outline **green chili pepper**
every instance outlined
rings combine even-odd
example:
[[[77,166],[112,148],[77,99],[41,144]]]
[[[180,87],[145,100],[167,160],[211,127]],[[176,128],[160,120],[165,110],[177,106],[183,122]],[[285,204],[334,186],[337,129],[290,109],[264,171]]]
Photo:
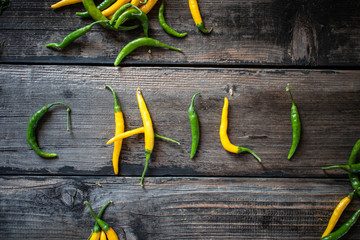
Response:
[[[146,37],[148,37],[148,33],[149,23],[147,15],[142,11],[138,8],[136,6],[136,9],[130,9],[121,14],[121,15],[117,20],[115,26],[116,29],[118,29],[123,22],[127,19],[133,19],[135,18],[140,21],[143,28],[144,33]]]
[[[121,14],[129,8],[133,6],[136,7],[136,6],[130,3],[128,3],[122,6],[114,13],[112,18],[111,18],[110,22],[111,26],[114,22],[116,20],[120,17]]]
[[[100,20],[102,21],[93,22],[93,23],[88,25],[73,32],[66,36],[63,41],[60,44],[56,43],[50,43],[45,46],[47,47],[60,48],[64,48],[70,44],[78,38],[84,35],[91,30],[94,25],[100,23],[109,22],[106,20]]]
[[[101,11],[105,9],[115,2],[117,0],[105,0],[96,7]],[[89,13],[89,12],[85,11],[87,12],[78,12],[75,14],[84,18],[91,17]]]
[[[111,228],[110,227],[109,224],[108,224],[95,215],[89,202],[87,201],[86,201],[83,203],[88,205],[91,216],[95,219],[97,224],[101,227],[102,230],[107,231]]]
[[[358,219],[360,215],[360,209],[358,210],[357,210],[351,218],[346,222],[337,230],[335,231],[323,238],[320,239],[322,240],[336,240],[340,238],[348,232],[351,227],[355,224]]]
[[[353,188],[360,197],[360,181],[358,175],[353,173],[348,173],[349,179],[351,183]],[[360,138],[355,144],[353,148],[350,156],[349,159],[348,163],[349,165],[357,163],[356,162],[356,157],[360,149]]]
[[[89,237],[88,240],[90,239],[93,233],[97,233],[101,231],[101,229],[97,222],[95,222],[92,232]],[[105,210],[110,203],[112,203],[112,201],[108,201],[101,209],[98,214],[97,217],[100,218],[101,218],[102,215]]]
[[[190,158],[192,159],[194,156],[197,150],[198,145],[200,137],[199,126],[199,122],[198,117],[195,111],[194,106],[195,97],[201,93],[198,92],[193,95],[191,103],[189,108],[188,111],[191,127],[192,138],[192,142],[191,153]]]
[[[181,49],[170,46],[160,42],[161,41],[156,40],[152,38],[144,37],[142,37],[134,40],[126,45],[121,51],[117,57],[114,63],[115,66],[118,66],[125,57],[133,51],[139,47],[143,46],[158,47],[162,47],[167,48],[178,51],[182,51]]]
[[[292,159],[291,158],[295,152],[300,140],[301,130],[301,126],[300,117],[296,106],[294,102],[293,96],[290,90],[290,84],[287,84],[286,91],[288,91],[290,94],[291,99],[292,103],[291,112],[291,120],[293,132],[293,139],[291,148],[288,155],[288,159]]]
[[[96,21],[100,21],[104,20],[108,21],[106,22],[101,23],[102,26],[107,29],[116,31],[117,30],[130,30],[134,29],[138,27],[138,25],[126,27],[122,27],[118,29],[115,29],[115,27],[111,25],[110,25],[109,21],[96,6],[93,0],[83,0],[83,4],[85,8],[89,13],[92,18]]]
[[[69,132],[69,128],[70,122],[69,124],[70,118],[70,107],[66,104],[61,102],[57,102],[45,106],[43,107],[34,114],[29,121],[26,136],[26,138],[30,146],[36,153],[42,157],[47,158],[52,158],[57,156],[57,154],[55,153],[49,153],[43,152],[40,148],[37,143],[36,136],[35,132],[37,127],[40,120],[53,105],[59,105],[57,104],[63,105],[67,107],[67,129]]]
[[[168,25],[165,20],[164,13],[164,0],[163,0],[161,5],[160,6],[158,16],[159,22],[161,26],[164,30],[166,32],[170,35],[177,37],[184,37],[188,34],[186,33],[178,33],[178,32],[174,30],[169,26]]]
[[[350,173],[360,173],[360,163],[355,164],[339,165],[327,166],[329,167],[324,167],[321,169],[326,170],[336,168],[340,168]]]

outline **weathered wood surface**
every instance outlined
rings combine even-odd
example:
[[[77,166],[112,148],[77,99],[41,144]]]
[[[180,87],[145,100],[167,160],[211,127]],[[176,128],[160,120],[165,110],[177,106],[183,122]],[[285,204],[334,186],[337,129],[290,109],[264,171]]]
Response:
[[[146,53],[148,49],[144,48],[138,50],[125,59],[124,64],[154,64],[245,65],[340,66],[359,66],[360,60],[360,2],[352,0],[309,1],[277,0],[252,0],[248,1],[232,0],[217,1],[203,0],[199,1],[202,15],[206,26],[214,29],[210,35],[202,35],[194,25],[186,0],[179,1],[167,1],[166,16],[168,23],[175,29],[179,31],[186,31],[190,34],[184,39],[176,39],[167,35],[160,27],[157,20],[158,4],[149,15],[150,20],[150,36],[169,44],[182,48],[183,53],[158,49],[154,49],[151,55]],[[141,29],[131,32],[110,33],[99,26],[95,26],[93,31],[80,39],[63,51],[55,51],[44,47],[49,42],[61,42],[64,37],[71,32],[90,23],[90,20],[84,20],[74,14],[78,11],[83,11],[81,4],[66,7],[56,10],[51,9],[50,5],[57,1],[31,0],[12,0],[11,8],[7,9],[0,18],[0,40],[6,41],[0,58],[0,62],[11,63],[58,63],[67,64],[72,63],[113,64],[115,58],[124,45],[135,38],[142,36]]]
[[[94,175],[113,175],[111,160],[113,146],[104,144],[114,133],[113,99],[110,91],[104,89],[104,84],[111,84],[116,91],[125,116],[126,130],[142,126],[135,93],[137,88],[141,88],[152,117],[156,133],[181,141],[181,146],[157,139],[147,176],[213,176],[310,177],[347,176],[342,170],[322,171],[321,166],[346,163],[354,144],[360,135],[359,121],[360,117],[360,84],[358,71],[229,69],[215,68],[168,68],[148,67],[128,68],[63,66],[23,66],[3,65],[0,77],[1,91],[1,117],[0,142],[2,158],[0,165],[0,174]],[[46,151],[58,153],[59,158],[52,160],[43,159],[36,155],[25,140],[25,133],[29,119],[41,106],[61,100],[71,105],[71,132],[66,132],[66,112],[64,107],[53,107],[40,125],[38,133],[39,145]],[[143,135],[125,139],[120,159],[120,175],[140,176],[145,160]],[[230,154],[222,148],[218,134],[224,96],[229,98],[229,138],[235,144],[250,148],[262,158],[264,163],[260,164],[249,154]],[[301,143],[293,159],[288,161],[287,156],[292,140],[292,132],[290,120],[290,96],[284,89],[289,81],[292,85],[292,91],[300,113],[303,127]],[[194,160],[190,159],[191,134],[187,110],[192,96],[197,91],[202,92],[195,104],[200,121],[201,137],[198,152]]]
[[[145,190],[138,186],[138,178],[51,177],[31,177],[0,177],[1,223],[0,234],[8,239],[86,239],[92,228],[94,223],[83,201],[87,200],[91,202],[96,212],[110,199],[114,202],[106,211],[103,217],[118,233],[125,234],[128,240],[163,239],[319,239],[326,226],[334,208],[352,189],[347,181],[324,179],[305,179],[300,182],[296,179],[232,178],[147,178]],[[359,199],[355,197],[339,221],[339,225],[346,221],[359,207]],[[360,230],[358,222],[343,239],[360,239]],[[95,183],[100,183],[100,187]]]

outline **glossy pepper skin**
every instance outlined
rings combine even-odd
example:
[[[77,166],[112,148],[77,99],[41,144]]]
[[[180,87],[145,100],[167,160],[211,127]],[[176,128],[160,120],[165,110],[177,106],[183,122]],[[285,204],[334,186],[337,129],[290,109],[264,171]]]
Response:
[[[199,8],[197,0],[189,0],[189,6],[192,16],[197,27],[201,32],[205,33],[209,33],[213,30],[212,29],[208,30],[206,29],[202,20],[202,19]]]
[[[195,156],[199,142],[200,137],[199,122],[198,117],[195,111],[194,105],[195,97],[201,93],[198,92],[193,95],[190,106],[188,110],[189,117],[190,121],[192,137],[192,144],[190,157],[191,159]]]
[[[343,212],[351,201],[353,197],[354,193],[355,192],[352,192],[346,197],[341,200],[333,212],[333,213],[330,219],[327,227],[322,236],[322,238],[330,234],[334,228],[336,224],[341,216]]]
[[[121,6],[125,5],[125,4],[130,2],[130,0],[118,0],[108,8],[102,11],[102,14],[106,17],[108,17],[114,14]]]
[[[118,236],[117,235],[113,229],[104,221],[99,218],[95,215],[89,202],[87,201],[83,202],[88,205],[90,212],[91,215],[95,220],[104,232],[105,232],[108,239],[109,240],[119,240]]]
[[[141,24],[142,25],[145,36],[146,37],[148,37],[149,22],[146,14],[136,7],[136,9],[130,9],[126,11],[122,14],[121,15],[116,22],[115,27],[117,30],[123,22],[127,19],[137,19]]]
[[[55,103],[49,104],[45,106],[40,109],[30,118],[26,134],[26,139],[28,142],[31,148],[40,156],[46,158],[52,158],[57,157],[57,153],[47,153],[42,151],[38,145],[36,137],[36,129],[40,120],[48,111],[53,105],[62,105],[66,107],[67,107],[67,129],[69,132],[69,121],[70,107],[66,104],[61,102],[57,102]]]
[[[101,11],[105,9],[115,2],[117,0],[105,0],[96,7]],[[85,12],[77,12],[76,15],[77,15],[84,18],[91,17],[89,13],[87,11]]]
[[[124,5],[119,8],[113,15],[110,21],[111,26],[118,18],[119,18],[122,13],[131,7],[134,6],[132,3],[128,3]]]
[[[359,174],[352,173],[348,173],[349,179],[351,183],[353,188],[360,197],[360,181],[358,175]],[[355,144],[353,148],[350,156],[349,159],[348,163],[349,165],[357,163],[356,162],[356,157],[360,149],[360,138]]]
[[[66,36],[62,42],[60,44],[56,43],[50,43],[46,45],[46,47],[59,48],[63,49],[64,48],[66,47],[74,41],[85,34],[90,31],[95,24],[107,22],[107,21],[102,20],[100,21],[94,22],[88,25],[73,32]]]
[[[115,125],[115,136],[124,132],[125,125],[124,124],[124,119],[122,111],[120,106],[118,103],[115,91],[114,90],[111,86],[107,85],[105,85],[105,87],[111,90],[113,95],[114,101],[114,105]],[[120,139],[114,142],[113,158],[112,159],[113,167],[115,175],[118,175],[119,169],[119,158],[122,146],[122,139]]]
[[[247,148],[236,146],[231,143],[229,139],[227,134],[228,120],[228,111],[229,103],[227,98],[225,96],[224,101],[224,103],[222,112],[220,128],[219,135],[220,133],[220,138],[222,145],[224,148],[226,150],[233,153],[237,153],[238,154],[243,152],[247,152],[251,154],[261,163],[261,159],[251,150]]]
[[[154,7],[158,0],[145,0],[144,2],[145,4],[139,8],[146,14],[149,13],[153,7]]]
[[[100,238],[101,232],[100,234],[101,230],[101,229],[99,225],[95,222],[92,232],[88,239],[89,240],[99,240]],[[108,201],[101,209],[96,217],[101,218],[102,215],[105,210],[110,203],[112,203],[112,201]]]
[[[137,91],[137,99],[141,116],[142,118],[144,129],[145,146],[146,160],[140,183],[141,186],[143,186],[143,181],[148,165],[149,160],[154,147],[154,133],[152,121],[146,105],[141,92],[140,88],[138,88]]]
[[[58,2],[52,5],[51,4],[51,8],[59,8],[65,6],[74,4],[79,3],[83,2],[81,1],[83,0],[62,0]]]
[[[358,210],[357,210],[351,218],[346,222],[337,230],[333,232],[325,237],[321,238],[321,240],[336,240],[340,238],[348,232],[351,227],[355,224],[358,219],[360,215],[360,209]]]
[[[164,31],[170,35],[181,38],[186,36],[187,35],[186,31],[185,33],[180,33],[171,28],[166,22],[165,20],[164,13],[164,0],[162,0],[162,2],[159,9],[158,18],[160,24]]]
[[[288,91],[290,95],[292,103],[291,112],[291,121],[293,132],[293,136],[292,145],[288,155],[288,159],[291,159],[297,148],[300,141],[301,129],[301,125],[300,118],[297,107],[296,106],[294,102],[293,96],[290,90],[290,85],[288,84],[286,88],[286,91]]]
[[[170,46],[160,42],[161,41],[156,40],[152,38],[144,37],[142,37],[134,40],[127,44],[121,51],[117,57],[114,63],[114,66],[118,66],[125,57],[133,51],[138,48],[143,46],[156,47],[162,47],[167,48],[178,51],[182,51],[181,49]]]

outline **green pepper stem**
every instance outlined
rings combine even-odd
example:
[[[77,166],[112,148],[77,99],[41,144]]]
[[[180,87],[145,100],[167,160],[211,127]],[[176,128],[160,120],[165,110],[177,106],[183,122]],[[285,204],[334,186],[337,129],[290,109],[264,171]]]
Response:
[[[194,103],[196,96],[200,94],[199,92],[198,92],[194,94],[192,98],[190,106],[188,110],[188,113],[193,113],[195,111],[194,108]]]
[[[88,205],[91,216],[94,218],[99,225],[103,231],[107,232],[110,228],[110,226],[105,222],[99,218],[95,215],[89,202],[87,201],[83,201],[85,202],[83,203]]]
[[[140,182],[140,186],[144,187],[143,186],[143,182],[145,174],[147,170],[148,164],[151,154],[151,152],[146,150],[145,149],[146,155],[146,160],[144,168]]]
[[[111,86],[107,85],[105,85],[105,88],[107,88],[111,90],[113,95],[114,101],[114,110],[115,114],[117,112],[121,112],[122,110],[119,104],[118,103],[116,94],[114,90]]]
[[[293,96],[290,89],[290,85],[288,82],[286,89],[287,92],[289,92],[292,102],[294,102]]]
[[[70,131],[70,111],[71,111],[70,107],[66,104],[62,102],[56,102],[51,104],[50,104],[49,108],[54,105],[62,105],[67,107],[67,131]]]
[[[237,153],[246,152],[247,152],[251,154],[261,163],[262,161],[253,151],[247,148],[241,147],[239,147],[239,152]]]
[[[332,165],[334,166],[322,167],[323,170],[326,170],[336,168],[341,168],[345,170],[349,170],[350,168],[350,166],[348,165]]]
[[[158,134],[154,133],[155,137],[166,140],[172,142],[176,143],[176,144],[180,145],[180,142],[177,141],[167,137],[162,136]]]

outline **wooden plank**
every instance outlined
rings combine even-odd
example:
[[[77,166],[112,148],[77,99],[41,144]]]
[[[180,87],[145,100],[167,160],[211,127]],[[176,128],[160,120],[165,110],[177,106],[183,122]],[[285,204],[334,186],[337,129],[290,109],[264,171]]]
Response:
[[[181,141],[181,146],[160,140],[156,140],[147,176],[241,176],[302,177],[327,177],[321,166],[346,163],[355,142],[359,137],[360,101],[359,94],[360,90],[359,71],[230,69],[214,68],[186,68],[144,67],[128,68],[64,66],[23,66],[1,65],[0,85],[1,89],[1,117],[0,142],[2,159],[0,166],[0,174],[93,175],[113,175],[111,162],[112,146],[104,144],[114,133],[113,100],[110,91],[104,89],[104,84],[111,84],[115,89],[124,112],[127,130],[142,126],[135,94],[137,88],[141,87],[157,133]],[[44,105],[61,100],[72,107],[71,132],[66,131],[66,110],[62,107],[53,107],[40,124],[38,135],[39,145],[46,151],[59,153],[59,158],[52,160],[42,159],[32,151],[25,139],[26,128],[31,115]],[[143,136],[139,135],[125,139],[120,159],[120,175],[139,176],[142,172],[145,159]],[[264,163],[260,164],[249,154],[236,155],[226,152],[221,145],[218,133],[224,96],[229,98],[229,137],[234,144],[250,148],[262,158]],[[289,81],[292,85],[293,94],[301,116],[303,127],[301,144],[291,162],[286,159],[291,144],[292,134],[290,119],[290,98],[284,87]],[[197,91],[202,92],[195,104],[200,121],[201,137],[198,152],[194,160],[190,159],[191,134],[187,110],[192,96]],[[347,176],[342,170],[327,171],[331,176]]]
[[[94,223],[83,201],[89,200],[96,212],[110,199],[114,202],[106,211],[103,217],[118,233],[125,234],[128,240],[137,239],[141,240],[150,239],[319,239],[326,226],[334,208],[352,189],[348,181],[324,179],[305,179],[301,181],[297,179],[217,178],[147,178],[145,189],[138,186],[138,178],[45,177],[0,177],[1,225],[0,234],[8,239],[86,239]],[[359,199],[355,197],[339,221],[339,225],[346,221],[359,207]],[[357,222],[344,239],[360,239],[360,226]],[[101,183],[100,187],[95,183]]]
[[[350,0],[338,1],[299,1],[253,0],[247,1],[231,0],[217,1],[203,0],[199,1],[202,15],[206,26],[214,29],[210,35],[201,34],[194,25],[186,0],[179,1],[167,1],[166,16],[168,23],[175,29],[179,31],[186,31],[190,34],[184,39],[177,39],[166,34],[159,25],[157,17],[159,3],[149,15],[150,23],[150,36],[169,44],[183,49],[183,53],[158,49],[153,49],[152,54],[147,54],[147,48],[141,48],[126,58],[124,65],[145,64],[171,64],[232,65],[276,65],[311,66],[359,66],[360,58],[360,33],[359,29],[360,21],[359,2]],[[0,39],[6,42],[0,58],[0,62],[11,63],[58,63],[113,64],[114,60],[122,47],[135,38],[142,36],[141,29],[129,32],[112,33],[96,25],[93,31],[76,41],[73,45],[62,51],[55,51],[44,47],[49,42],[60,42],[65,36],[73,31],[90,23],[92,21],[80,19],[75,12],[84,10],[80,4],[66,7],[56,10],[51,9],[50,5],[56,1],[30,0],[13,0],[11,8],[7,9],[1,17],[0,26]]]

